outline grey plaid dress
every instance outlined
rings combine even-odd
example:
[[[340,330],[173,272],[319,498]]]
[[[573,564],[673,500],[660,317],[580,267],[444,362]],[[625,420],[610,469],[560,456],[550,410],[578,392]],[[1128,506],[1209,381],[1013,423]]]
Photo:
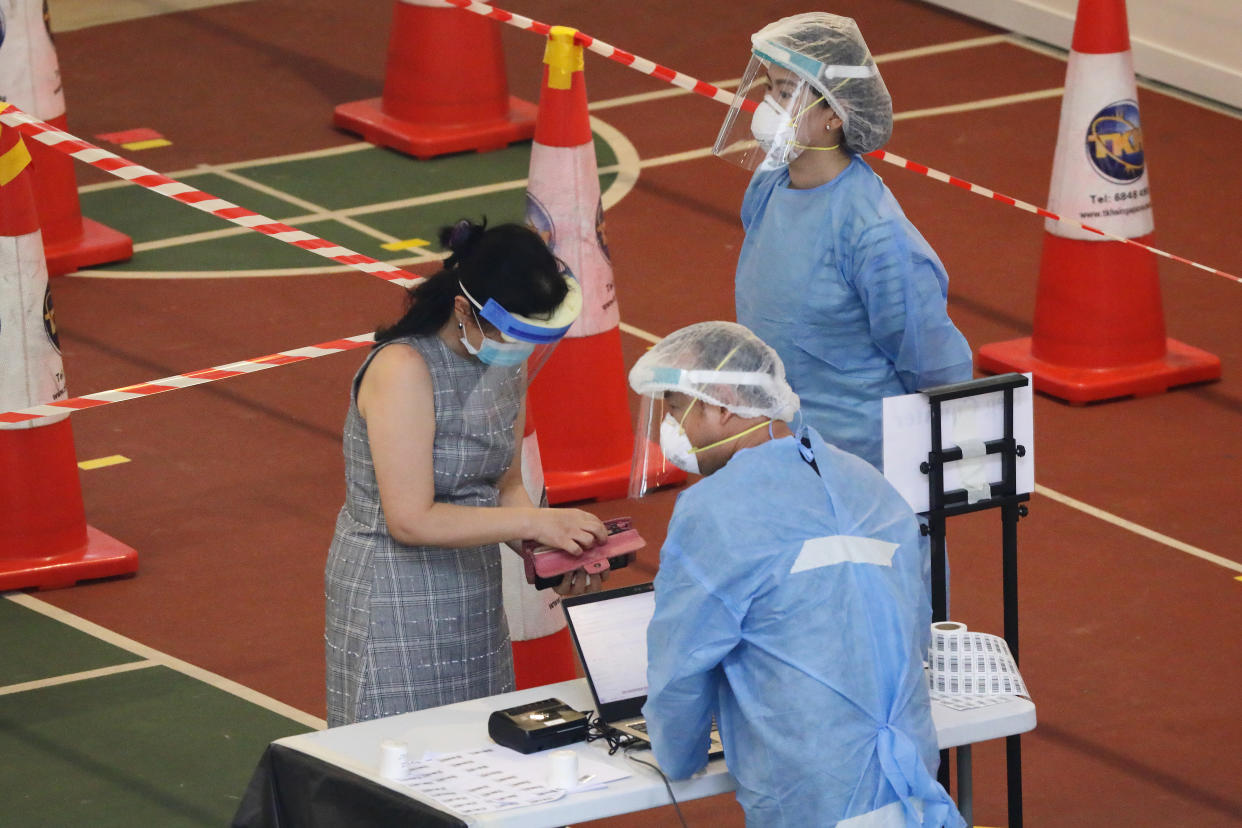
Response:
[[[370,354],[354,378],[343,438],[347,494],[337,521],[325,573],[326,620],[325,635],[328,726],[334,726],[472,699],[515,689],[508,629],[502,602],[500,553],[497,544],[466,548],[409,547],[391,538],[382,512],[365,422],[357,410],[356,389],[378,348]],[[497,481],[510,465],[515,449],[514,426],[524,390],[520,369],[495,369],[453,352],[436,336],[398,338],[380,347],[401,343],[414,347],[424,357],[433,378],[436,429],[432,456],[436,501],[471,506],[495,506],[498,500]]]

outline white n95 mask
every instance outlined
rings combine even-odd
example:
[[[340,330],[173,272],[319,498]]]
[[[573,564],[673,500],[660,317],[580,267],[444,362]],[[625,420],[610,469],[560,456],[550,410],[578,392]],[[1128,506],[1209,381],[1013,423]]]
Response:
[[[750,129],[753,136],[765,150],[769,149],[782,137],[787,138],[792,126],[792,119],[787,111],[779,106],[771,96],[765,96],[751,115]]]
[[[687,435],[671,414],[666,414],[660,424],[660,448],[666,459],[678,468],[691,474],[700,474],[696,453]]]

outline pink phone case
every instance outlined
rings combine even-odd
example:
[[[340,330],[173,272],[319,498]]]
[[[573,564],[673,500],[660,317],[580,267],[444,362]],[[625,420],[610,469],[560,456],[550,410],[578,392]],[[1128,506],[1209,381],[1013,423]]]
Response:
[[[632,525],[632,520],[626,516],[605,521],[609,536],[606,542],[586,550],[580,555],[574,555],[566,551],[528,541],[524,543],[520,553],[524,559],[527,582],[534,584],[540,579],[550,578],[571,571],[582,569],[589,573],[597,573],[613,568],[610,559],[629,554],[645,546],[645,542]]]

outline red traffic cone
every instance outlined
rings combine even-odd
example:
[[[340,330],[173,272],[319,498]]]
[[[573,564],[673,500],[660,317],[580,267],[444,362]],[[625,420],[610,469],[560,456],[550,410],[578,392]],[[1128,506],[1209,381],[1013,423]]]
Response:
[[[1220,378],[1220,360],[1216,356],[1166,337],[1155,254],[1134,245],[1106,239],[1073,225],[1051,220],[1046,222],[1032,337],[985,345],[979,349],[978,367],[992,373],[1012,371],[1033,373],[1035,389],[1075,404],[1129,395],[1157,393],[1177,385]],[[1049,209],[1056,214],[1147,245],[1153,244],[1153,221],[1124,0],[1079,0],[1054,158]]]
[[[533,135],[536,106],[509,95],[498,23],[438,0],[399,0],[395,4],[382,97],[342,104],[335,108],[334,126],[361,135],[366,141],[420,158],[468,150],[482,151],[502,148],[510,143],[529,139]]]
[[[77,581],[134,572],[138,565],[136,552],[86,524],[68,413],[54,421],[0,422],[0,591],[33,587],[46,588],[69,586]],[[31,179],[31,156],[16,130],[0,126],[0,411],[29,407],[67,396]]]
[[[621,498],[627,494],[634,441],[619,329],[619,314],[605,233],[597,169],[583,74],[583,48],[574,43],[575,29],[552,26],[544,59],[545,67],[530,166],[526,212],[527,223],[544,237],[552,250],[579,280],[583,294],[583,311],[534,379],[528,392],[528,408],[536,414],[548,439],[542,446],[544,474],[550,503]],[[685,474],[673,468],[669,478],[651,485],[683,481]]]
[[[577,675],[574,649],[563,613],[560,608],[560,596],[552,589],[539,590],[526,581],[525,568],[521,558],[514,552],[502,549],[502,580],[504,604],[510,635],[516,684],[518,690],[574,679]],[[546,499],[538,439],[533,418],[528,411],[522,449],[522,472],[524,485],[533,503],[540,506]]]
[[[28,149],[33,160],[33,186],[43,238],[44,254],[49,275],[60,275],[93,265],[125,260],[132,257],[132,240],[127,236],[81,215],[72,157],[33,141]],[[61,129],[66,129],[66,111],[58,64],[50,30],[45,3],[34,0],[19,0],[13,5],[0,42],[0,97],[33,116]]]

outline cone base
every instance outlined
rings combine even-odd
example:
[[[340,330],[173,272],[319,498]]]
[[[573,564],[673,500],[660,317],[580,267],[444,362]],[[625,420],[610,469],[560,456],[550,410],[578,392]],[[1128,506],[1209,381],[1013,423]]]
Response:
[[[549,504],[563,504],[577,501],[622,499],[627,496],[632,462],[628,460],[622,463],[597,468],[567,471],[545,470],[545,483]]]
[[[982,346],[978,352],[977,367],[988,373],[1020,372],[1033,374],[1035,390],[1072,403],[1085,403],[1127,396],[1139,396],[1161,393],[1175,386],[1220,379],[1221,363],[1217,356],[1172,339],[1166,339],[1166,353],[1161,359],[1105,368],[1079,367],[1053,364],[1034,357],[1031,351],[1032,341],[1030,337]]]
[[[574,679],[578,677],[574,650],[568,628],[564,627],[556,632],[540,638],[511,642],[512,647],[516,689],[521,690]]]
[[[82,217],[82,235],[51,243],[44,239],[44,250],[49,276],[65,275],[89,266],[130,260],[133,254],[133,243],[129,236],[90,219]]]
[[[338,105],[334,111],[333,125],[338,128],[357,134],[370,143],[422,159],[469,150],[481,152],[503,148],[512,143],[531,139],[534,135],[537,106],[510,95],[508,117],[491,120],[453,124],[425,124],[399,120],[383,113],[381,97]]]
[[[87,541],[85,545],[74,550],[46,557],[0,559],[0,591],[31,588],[50,589],[69,587],[80,581],[135,573],[138,567],[136,551],[91,526],[87,526]]]

